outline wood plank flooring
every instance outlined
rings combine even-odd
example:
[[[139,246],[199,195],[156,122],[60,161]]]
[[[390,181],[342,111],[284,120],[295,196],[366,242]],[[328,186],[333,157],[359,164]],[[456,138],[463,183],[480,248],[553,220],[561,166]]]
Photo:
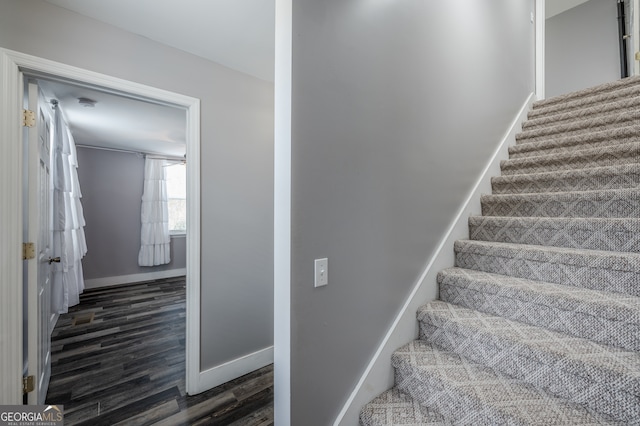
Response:
[[[185,390],[185,278],[181,277],[135,284],[90,290],[81,295],[80,304],[70,309],[69,313],[61,316],[52,335],[52,373],[46,404],[64,404],[65,425],[161,425],[165,426],[196,425],[273,426],[273,366],[268,366],[198,395],[187,396]]]

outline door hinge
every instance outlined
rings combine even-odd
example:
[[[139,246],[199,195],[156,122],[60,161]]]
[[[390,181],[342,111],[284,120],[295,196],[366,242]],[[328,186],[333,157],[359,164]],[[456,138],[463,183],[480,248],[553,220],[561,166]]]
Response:
[[[22,122],[23,127],[34,127],[35,125],[35,115],[34,111],[23,109]]]
[[[26,242],[28,243],[23,243],[23,260],[27,260],[36,258],[35,257],[35,247],[34,243],[30,242]]]
[[[26,377],[23,377],[23,394],[26,394],[31,392],[35,390],[35,377],[32,375],[30,375]]]

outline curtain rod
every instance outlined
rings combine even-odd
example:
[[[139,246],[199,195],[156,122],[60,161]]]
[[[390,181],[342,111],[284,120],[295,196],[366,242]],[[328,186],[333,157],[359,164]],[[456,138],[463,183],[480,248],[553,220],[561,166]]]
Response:
[[[186,161],[186,154],[184,157],[168,156],[163,154],[147,153],[138,151],[122,149],[88,145],[81,144],[77,144],[76,147],[93,149],[124,153],[133,154],[140,156],[149,157],[159,159],[163,159],[173,161],[179,161],[181,162]]]

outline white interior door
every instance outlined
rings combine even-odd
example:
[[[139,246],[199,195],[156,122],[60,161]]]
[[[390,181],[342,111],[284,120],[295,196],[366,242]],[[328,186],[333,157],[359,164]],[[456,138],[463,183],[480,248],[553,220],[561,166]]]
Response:
[[[51,196],[51,145],[52,123],[50,107],[45,103],[39,91],[37,83],[29,82],[28,87],[28,109],[35,113],[36,122],[34,127],[28,129],[28,241],[35,243],[35,259],[28,260],[27,273],[27,287],[28,307],[27,305],[28,374],[35,377],[35,390],[28,395],[28,404],[44,404],[51,372],[50,296],[52,273],[51,262],[57,259],[51,259],[53,235],[52,231]]]

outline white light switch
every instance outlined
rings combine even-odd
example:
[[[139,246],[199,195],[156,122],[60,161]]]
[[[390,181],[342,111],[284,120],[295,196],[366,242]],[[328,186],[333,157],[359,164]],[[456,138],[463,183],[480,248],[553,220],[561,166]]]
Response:
[[[327,257],[322,259],[315,259],[314,264],[315,274],[314,287],[324,286],[328,284],[328,261]]]

